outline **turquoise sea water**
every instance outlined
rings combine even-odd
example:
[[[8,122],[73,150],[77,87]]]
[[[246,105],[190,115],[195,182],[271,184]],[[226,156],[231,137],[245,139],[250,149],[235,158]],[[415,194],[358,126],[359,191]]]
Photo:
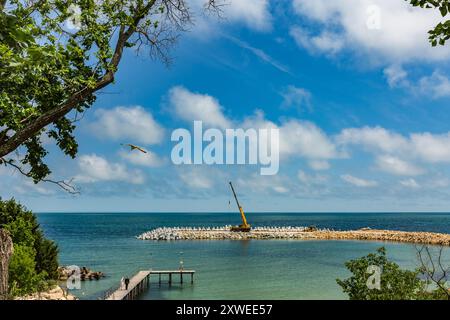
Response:
[[[60,261],[62,265],[78,265],[105,272],[107,277],[99,281],[84,282],[81,289],[72,292],[83,299],[97,299],[104,291],[117,284],[122,276],[132,276],[137,270],[156,269],[177,269],[181,258],[184,262],[184,268],[197,270],[193,286],[187,281],[182,285],[175,282],[170,289],[166,283],[159,287],[155,276],[148,292],[141,299],[346,299],[334,279],[349,276],[344,266],[347,260],[365,255],[383,245],[388,249],[388,255],[403,267],[414,268],[417,264],[416,251],[413,245],[375,242],[347,241],[252,240],[248,241],[185,241],[163,242],[136,240],[136,236],[151,229],[163,226],[220,226],[239,223],[235,213],[39,213],[38,218],[47,236],[57,242],[60,248]],[[304,226],[313,225],[343,230],[365,227],[399,230],[414,230],[450,233],[450,213],[251,213],[247,216],[254,226]]]

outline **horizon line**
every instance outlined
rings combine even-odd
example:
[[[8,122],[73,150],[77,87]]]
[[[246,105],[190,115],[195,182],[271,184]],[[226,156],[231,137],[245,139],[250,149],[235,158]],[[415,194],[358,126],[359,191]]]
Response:
[[[397,213],[404,214],[450,214],[450,211],[246,211],[246,213],[253,214],[280,213],[308,214],[351,214],[355,213],[368,214],[399,214]],[[236,213],[229,211],[33,211],[38,214],[47,213],[99,213],[110,214],[127,213],[150,214],[168,213],[171,214],[189,214],[193,213],[200,214],[213,214],[232,213]]]

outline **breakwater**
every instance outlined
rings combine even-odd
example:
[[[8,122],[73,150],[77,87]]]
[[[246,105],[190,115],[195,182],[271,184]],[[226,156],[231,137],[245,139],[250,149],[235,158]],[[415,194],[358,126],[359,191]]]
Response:
[[[381,230],[366,228],[356,230],[344,231],[340,231],[329,229],[319,229],[308,227],[255,227],[249,232],[233,232],[229,230],[230,226],[223,227],[201,228],[179,227],[168,228],[166,227],[154,229],[140,235],[136,238],[143,240],[158,240],[162,241],[179,240],[238,240],[257,239],[261,240],[278,239],[307,240],[355,240],[374,241],[399,242],[434,245],[450,246],[450,234],[425,232],[415,232],[388,230]]]

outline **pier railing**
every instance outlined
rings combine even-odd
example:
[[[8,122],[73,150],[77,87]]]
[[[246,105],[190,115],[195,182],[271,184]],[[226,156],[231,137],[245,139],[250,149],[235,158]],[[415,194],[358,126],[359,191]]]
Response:
[[[178,270],[142,270],[138,272],[132,277],[129,279],[129,283],[126,289],[119,286],[114,286],[107,290],[102,294],[102,300],[133,300],[139,297],[143,292],[147,290],[150,285],[150,279],[151,275],[157,275],[159,278],[159,285],[161,285],[161,275],[168,275],[168,282],[170,287],[172,284],[172,275],[179,275],[179,279],[181,286],[183,283],[183,275],[190,275],[190,281],[192,285],[194,281],[195,270],[184,270],[180,269]]]
[[[108,296],[109,297],[120,288],[120,284],[118,285],[114,285],[107,289],[101,292],[101,293],[97,299],[100,300],[107,300]]]

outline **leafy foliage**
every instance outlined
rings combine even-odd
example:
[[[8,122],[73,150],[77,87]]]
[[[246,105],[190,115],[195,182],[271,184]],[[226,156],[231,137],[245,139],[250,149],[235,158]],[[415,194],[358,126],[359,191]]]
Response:
[[[388,260],[386,254],[386,250],[383,246],[382,248],[377,249],[376,253],[371,253],[364,257],[357,259],[348,261],[345,265],[352,274],[352,276],[344,280],[337,279],[337,282],[348,295],[351,300],[427,300],[448,299],[447,289],[429,287],[430,281],[422,277],[425,271],[423,266],[414,271],[406,270],[401,269],[398,264]],[[376,266],[380,268],[380,284],[379,289],[375,288],[369,288],[368,283],[369,278],[372,274],[369,270],[369,266]]]
[[[9,269],[10,293],[13,296],[20,296],[32,293],[44,286],[45,272],[38,273],[36,270],[35,255],[33,248],[21,245],[14,244],[14,252],[10,260]]]
[[[432,46],[443,45],[450,39],[450,20],[445,20],[447,21],[442,22],[435,26],[435,28],[429,31],[429,39],[432,45]],[[447,16],[450,11],[450,0],[407,0],[414,6],[429,9],[438,9],[443,17]]]
[[[12,199],[8,201],[0,201],[0,227],[9,231],[14,245],[14,252],[11,258],[9,269],[12,294],[23,294],[30,293],[39,289],[44,280],[56,279],[58,275],[57,271],[58,267],[58,248],[54,242],[45,238],[41,229],[33,213],[29,211]]]
[[[99,91],[113,82],[125,48],[148,49],[150,56],[169,63],[168,50],[175,41],[177,36],[191,21],[190,12],[185,0],[0,0],[0,163],[15,165],[27,168],[26,174],[36,182],[41,181],[51,173],[44,160],[48,152],[41,141],[44,135],[53,140],[67,156],[76,157],[78,145],[73,134],[80,115],[93,104]],[[5,158],[17,149],[21,155],[20,159]],[[217,1],[209,0],[207,8],[214,8]]]
[[[409,300],[415,298],[417,292],[422,290],[423,285],[418,276],[418,271],[414,271],[403,270],[395,263],[388,260],[386,256],[386,252],[385,248],[379,248],[376,253],[372,253],[362,258],[349,261],[345,265],[353,275],[349,278],[345,280],[337,280],[337,283],[342,287],[344,292],[348,294],[351,300]],[[381,268],[380,286],[380,290],[376,289],[369,289],[367,282],[370,275],[367,271],[369,266],[376,266]]]
[[[42,234],[38,234],[37,236],[39,240],[35,242],[35,246],[36,256],[35,258],[36,262],[36,272],[40,273],[46,272],[48,279],[58,279],[58,253],[59,253],[57,245],[52,241],[48,239],[43,238]]]

